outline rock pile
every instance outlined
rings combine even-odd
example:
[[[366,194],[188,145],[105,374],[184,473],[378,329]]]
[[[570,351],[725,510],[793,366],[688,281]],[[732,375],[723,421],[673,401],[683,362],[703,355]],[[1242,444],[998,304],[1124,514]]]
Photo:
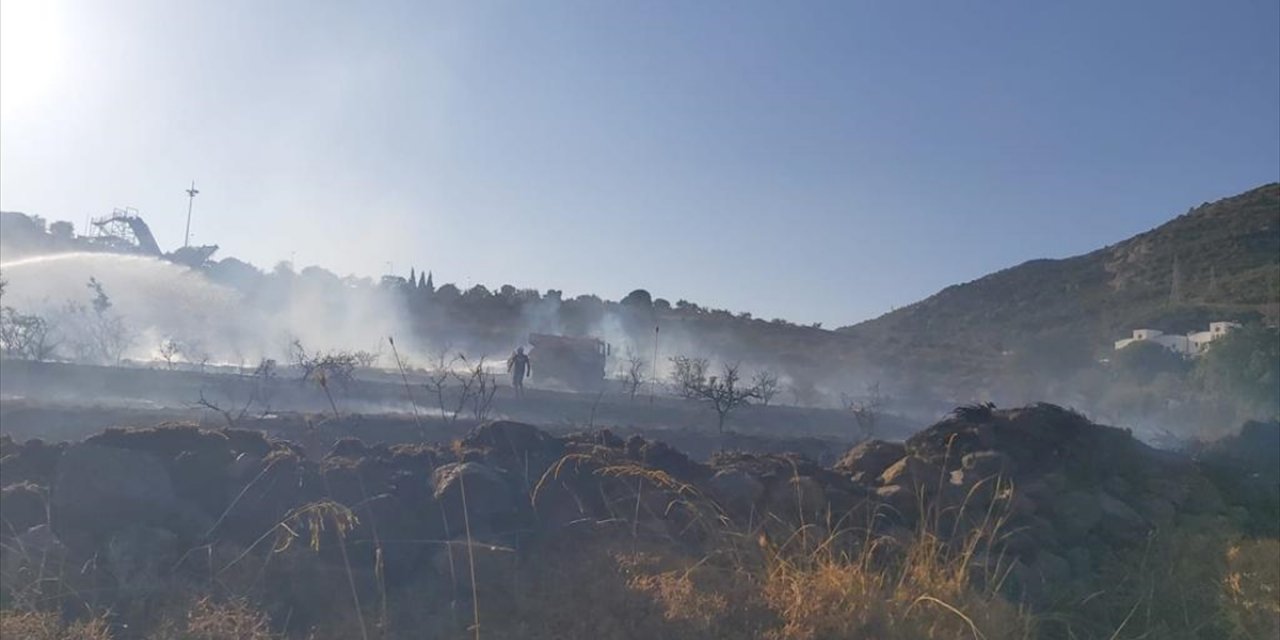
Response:
[[[1237,516],[1193,458],[1147,448],[1123,430],[1093,424],[1081,415],[1052,405],[1041,404],[1012,410],[968,406],[902,443],[864,441],[828,468],[800,455],[724,452],[701,464],[660,442],[619,438],[605,430],[556,438],[530,425],[504,421],[485,423],[452,445],[369,445],[353,438],[338,442],[326,455],[310,457],[300,447],[247,431],[206,431],[184,427],[109,431],[77,444],[16,443],[0,436],[0,475],[3,481],[4,589],[18,583],[25,564],[12,549],[51,549],[72,564],[97,556],[103,576],[126,594],[156,589],[191,549],[220,545],[249,550],[305,506],[326,500],[347,508],[356,521],[340,540],[330,528],[320,556],[339,562],[338,543],[357,570],[381,570],[391,586],[429,574],[464,580],[452,567],[459,548],[482,548],[508,560],[536,547],[538,540],[576,528],[624,523],[627,531],[699,544],[697,524],[712,521],[741,529],[782,522],[829,523],[895,538],[921,527],[958,535],[989,522],[994,512],[1004,520],[1004,548],[1013,584],[1032,602],[1046,584],[1088,577],[1117,550],[1142,544],[1150,532],[1183,519]]]

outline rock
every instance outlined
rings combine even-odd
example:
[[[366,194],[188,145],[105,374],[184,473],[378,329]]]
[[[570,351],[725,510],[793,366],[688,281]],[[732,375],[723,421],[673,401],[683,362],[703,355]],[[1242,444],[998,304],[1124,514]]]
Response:
[[[1089,576],[1093,573],[1093,566],[1092,555],[1088,548],[1082,546],[1078,546],[1067,550],[1065,558],[1069,564],[1073,575],[1077,578],[1081,578]]]
[[[643,450],[645,443],[644,437],[634,434],[626,439],[625,449],[627,458],[631,460],[640,461],[643,459]]]
[[[1132,544],[1139,542],[1145,537],[1150,527],[1144,518],[1135,510],[1126,503],[1105,492],[1101,492],[1098,496],[1098,502],[1101,512],[1100,528],[1103,534],[1117,542]]]
[[[363,501],[353,509],[359,521],[355,529],[348,534],[348,540],[355,550],[351,558],[372,564],[375,559],[373,551],[381,550],[384,574],[389,585],[404,584],[415,576],[430,548],[416,541],[439,540],[445,536],[438,506],[428,496],[426,502],[408,503],[399,496],[380,494]]]
[[[856,476],[860,474],[862,478],[869,479],[879,478],[891,465],[905,457],[906,453],[904,444],[877,440],[868,440],[857,445],[848,451],[844,455],[834,466],[834,470],[843,474],[851,476]]]
[[[465,537],[458,537],[451,540],[433,553],[431,563],[437,573],[452,583],[456,596],[469,601],[472,591],[472,567],[474,571],[476,590],[480,592],[502,590],[510,587],[516,564],[517,556],[512,548],[473,539],[470,543]]]
[[[1036,604],[1043,601],[1048,586],[1042,574],[1034,568],[1020,560],[1013,560],[1008,567],[1008,572],[1003,587],[1004,592],[1016,602]]]
[[[262,456],[249,452],[239,454],[227,468],[227,476],[232,485],[238,485],[236,490],[254,479],[263,470],[263,460]]]
[[[1052,527],[1043,525],[1043,520],[1031,517],[1025,525],[1009,527],[1000,531],[1000,546],[1007,553],[1017,557],[1030,558],[1043,548],[1052,536]]]
[[[5,487],[0,491],[0,538],[19,535],[38,525],[47,523],[47,504],[44,490],[32,483],[25,482]]]
[[[359,458],[365,456],[368,451],[367,447],[360,439],[353,437],[345,437],[336,441],[328,453],[324,456],[326,459],[333,458]]]
[[[902,485],[927,491],[936,490],[943,478],[940,468],[919,458],[912,456],[903,458],[886,469],[880,477],[881,483],[886,486],[891,485]]]
[[[1177,515],[1177,511],[1174,505],[1170,502],[1157,496],[1148,496],[1139,503],[1139,511],[1141,515],[1155,525],[1160,527],[1164,527],[1172,525]]]
[[[475,448],[488,448],[509,454],[518,460],[527,453],[558,455],[562,447],[558,439],[532,425],[513,421],[499,420],[484,423],[474,428],[462,441],[465,446]]]
[[[226,488],[229,509],[214,531],[219,539],[250,545],[283,518],[288,511],[320,496],[313,492],[308,493],[306,487],[318,484],[314,479],[315,469],[309,462],[302,460],[296,452],[283,448],[272,452],[261,463],[261,468],[256,470],[247,478],[229,483]]]
[[[980,479],[990,477],[1007,475],[1013,472],[1013,463],[1009,456],[1003,452],[987,450],[966,454],[961,458],[961,467],[967,472],[971,472]]]
[[[1081,538],[1095,527],[1102,519],[1103,513],[1097,494],[1080,491],[1070,491],[1058,498],[1053,504],[1053,523],[1066,539],[1076,540]]]
[[[69,550],[58,538],[48,524],[40,524],[20,533],[7,541],[0,555],[0,592],[12,593],[15,588],[29,587],[37,581],[43,579],[55,581],[61,576],[66,575],[71,568],[67,566],[67,560],[70,554]]]
[[[461,442],[465,448],[486,451],[483,461],[494,467],[505,469],[510,477],[519,481],[520,486],[527,492],[531,491],[538,483],[548,468],[561,458],[565,451],[564,442],[531,425],[518,422],[501,420],[484,423],[474,428]]]
[[[1176,507],[1182,506],[1189,493],[1189,485],[1183,478],[1175,476],[1156,476],[1147,480],[1146,489],[1152,496],[1167,502]]]
[[[168,471],[152,455],[125,449],[84,443],[70,446],[64,454],[51,492],[50,507],[51,518],[55,531],[79,530],[101,539],[109,538],[113,533],[132,525],[163,523],[175,514],[177,502]]]
[[[1132,486],[1127,480],[1117,475],[1113,475],[1106,480],[1103,484],[1103,488],[1109,493],[1114,496],[1129,496],[1133,491]]]
[[[499,472],[487,465],[476,462],[449,463],[436,469],[432,475],[433,497],[441,505],[449,532],[455,535],[463,530],[464,502],[473,532],[503,526],[502,521],[515,514],[521,507],[513,487]]]
[[[874,492],[876,497],[888,510],[886,515],[894,518],[901,522],[909,525],[914,523],[919,514],[920,501],[917,492],[911,488],[900,485],[891,485],[877,488]]]
[[[1030,566],[1040,576],[1046,585],[1061,585],[1072,578],[1072,564],[1064,558],[1048,551],[1042,549],[1037,552],[1035,559]]]
[[[717,472],[708,482],[709,487],[713,495],[720,501],[723,506],[732,511],[747,512],[760,501],[765,492],[765,485],[754,476],[741,469],[729,468]]]
[[[1221,494],[1211,481],[1201,476],[1195,476],[1187,482],[1186,492],[1182,506],[1185,511],[1202,514],[1216,514],[1221,513],[1225,510],[1226,506]]]
[[[11,439],[3,454],[0,454],[0,486],[7,486],[23,482],[30,482],[42,486],[50,486],[55,476],[58,463],[65,449],[65,444],[48,444],[39,439],[32,439],[22,444],[14,444]]]
[[[811,476],[791,476],[784,482],[774,484],[770,491],[770,511],[780,516],[795,518],[805,522],[811,522],[814,515],[824,510],[827,505],[825,491],[821,483]]]
[[[227,469],[233,459],[229,451],[205,452],[181,452],[169,467],[169,473],[175,494],[180,501],[197,507],[211,517],[216,517],[224,511],[227,505],[226,487],[227,483]]]
[[[165,575],[177,558],[178,538],[174,533],[161,528],[145,526],[133,526],[124,529],[113,535],[106,545],[105,556],[107,567],[115,578],[120,594],[127,598],[144,597],[168,588]]]

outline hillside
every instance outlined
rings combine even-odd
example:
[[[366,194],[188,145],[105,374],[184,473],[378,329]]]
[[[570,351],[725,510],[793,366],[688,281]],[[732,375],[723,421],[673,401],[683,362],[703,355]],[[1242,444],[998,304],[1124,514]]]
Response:
[[[964,284],[948,287],[927,299],[866,322],[837,330],[903,363],[973,370],[989,368],[1003,355],[1050,361],[1098,354],[1133,328],[1151,328],[1183,333],[1213,320],[1267,320],[1273,324],[1280,315],[1280,184],[1275,183],[1195,208],[1156,229],[1084,255],[1057,260],[1034,260]]]

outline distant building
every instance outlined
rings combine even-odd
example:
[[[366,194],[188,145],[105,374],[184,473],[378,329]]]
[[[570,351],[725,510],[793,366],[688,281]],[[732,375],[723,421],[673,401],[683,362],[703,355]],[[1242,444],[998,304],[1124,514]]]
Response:
[[[1212,322],[1209,326],[1209,331],[1193,332],[1187,335],[1195,354],[1203,353],[1208,346],[1213,341],[1224,336],[1233,329],[1240,328],[1240,324],[1232,322]]]
[[[1166,334],[1158,330],[1150,329],[1135,329],[1131,337],[1114,342],[1114,350],[1119,350],[1138,342],[1153,342],[1177,353],[1187,356],[1197,356],[1203,353],[1213,341],[1220,338],[1241,325],[1233,322],[1211,322],[1207,331],[1191,332],[1186,335]]]

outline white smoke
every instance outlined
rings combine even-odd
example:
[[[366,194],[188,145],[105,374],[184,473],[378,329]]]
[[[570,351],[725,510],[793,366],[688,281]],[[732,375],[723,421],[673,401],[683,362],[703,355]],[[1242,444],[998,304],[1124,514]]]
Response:
[[[172,340],[186,346],[188,356],[199,352],[211,362],[239,364],[266,358],[285,359],[290,342],[298,340],[310,351],[347,350],[378,351],[388,336],[410,335],[399,297],[375,287],[349,287],[340,280],[301,276],[273,277],[258,291],[246,292],[212,282],[200,272],[151,257],[102,253],[67,253],[19,260],[0,264],[0,271],[7,282],[4,305],[48,318],[62,342],[74,341],[83,329],[75,319],[74,307],[87,308],[96,294],[87,284],[94,277],[111,302],[109,313],[119,316],[132,338],[124,357],[151,361],[165,341]]]

